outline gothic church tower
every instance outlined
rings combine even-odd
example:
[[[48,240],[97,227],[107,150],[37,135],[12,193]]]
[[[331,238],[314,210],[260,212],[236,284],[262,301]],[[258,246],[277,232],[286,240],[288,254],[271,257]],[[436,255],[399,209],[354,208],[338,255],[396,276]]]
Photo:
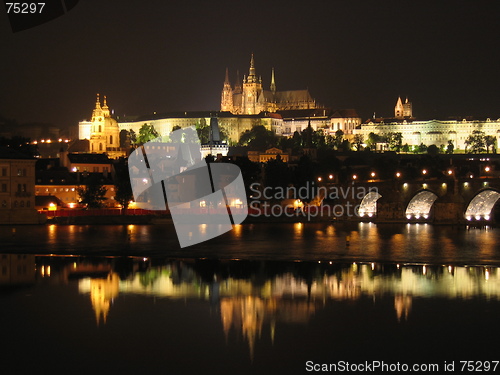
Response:
[[[221,97],[221,111],[228,111],[232,112],[233,110],[233,92],[229,79],[228,70],[226,67],[226,72],[224,84]]]
[[[252,53],[250,64],[249,75],[244,79],[243,84],[242,109],[243,114],[258,114],[262,111],[265,110],[265,106],[263,102],[262,89],[262,78],[258,79],[255,70],[254,57]]]

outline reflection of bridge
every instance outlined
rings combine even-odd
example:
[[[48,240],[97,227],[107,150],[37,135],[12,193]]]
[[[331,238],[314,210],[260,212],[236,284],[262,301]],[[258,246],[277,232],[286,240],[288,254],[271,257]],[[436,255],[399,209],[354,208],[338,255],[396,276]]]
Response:
[[[487,222],[493,219],[493,209],[500,197],[500,178],[480,178],[458,179],[450,177],[442,179],[425,179],[409,182],[402,180],[357,183],[350,185],[348,189],[353,189],[354,193],[345,194],[345,198],[341,195],[341,200],[338,204],[348,204],[358,208],[359,216],[366,219],[381,221],[394,221],[450,223],[476,222],[480,223]],[[339,186],[340,191],[348,188]],[[357,194],[361,191],[367,194]]]

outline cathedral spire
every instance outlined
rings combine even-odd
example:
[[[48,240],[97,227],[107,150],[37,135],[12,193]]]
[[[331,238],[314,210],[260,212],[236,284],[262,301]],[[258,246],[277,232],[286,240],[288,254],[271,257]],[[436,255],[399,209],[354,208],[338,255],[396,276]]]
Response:
[[[236,80],[234,89],[234,93],[236,94],[240,94],[242,91],[242,84],[240,80],[239,70],[237,70],[236,73]]]
[[[229,77],[228,69],[226,66],[226,71],[224,84],[230,84]]]
[[[272,68],[272,72],[271,79],[270,89],[273,93],[273,95],[276,91],[275,77],[274,68]]]
[[[255,71],[254,56],[252,52],[251,57],[250,66],[248,78],[248,82],[256,82]]]

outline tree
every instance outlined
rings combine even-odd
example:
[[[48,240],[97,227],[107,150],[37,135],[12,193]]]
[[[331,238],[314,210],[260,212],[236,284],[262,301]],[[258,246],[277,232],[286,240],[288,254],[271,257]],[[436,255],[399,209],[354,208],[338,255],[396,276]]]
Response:
[[[160,137],[160,135],[156,130],[152,124],[150,124],[144,123],[146,124],[142,125],[139,131],[139,135],[137,137],[135,144],[138,145],[142,145],[159,137]]]
[[[241,146],[248,146],[250,150],[260,151],[264,151],[268,149],[277,145],[277,136],[272,131],[268,130],[262,125],[257,125],[246,131],[241,134],[240,139],[238,143]]]
[[[448,143],[446,149],[446,154],[453,154],[454,150],[454,145],[452,140],[448,140]]]
[[[408,153],[409,151],[410,153],[411,147],[406,143],[405,143],[402,148],[402,152]]]
[[[432,144],[427,147],[427,153],[434,156],[438,154],[440,150],[439,149],[436,145]]]
[[[115,176],[115,199],[122,207],[125,211],[128,207],[130,202],[134,199],[130,181],[129,172],[126,162],[115,166],[116,175]]]
[[[403,137],[401,132],[391,132],[387,134],[387,142],[389,145],[390,150],[398,152],[400,152],[402,147],[402,141]]]
[[[376,148],[377,142],[378,144],[381,140],[381,137],[377,134],[372,132],[370,134],[369,132],[367,143],[368,147],[372,150],[375,150]]]
[[[474,130],[471,135],[469,135],[467,139],[465,141],[466,148],[466,152],[471,153],[481,153],[486,151],[485,146],[485,136],[484,132],[478,130]]]
[[[103,202],[107,199],[105,196],[108,190],[103,186],[101,182],[97,176],[92,176],[87,178],[84,186],[79,186],[76,190],[79,196],[80,203],[86,204],[88,208],[100,208],[103,206]]]
[[[336,131],[335,134],[333,141],[335,149],[340,149],[344,140],[344,132],[340,129]]]
[[[490,145],[492,148],[492,153],[496,153],[496,146],[495,148],[496,142],[496,137],[490,135],[486,135],[484,138],[485,143],[486,147],[486,151],[489,152]]]
[[[421,143],[420,145],[414,147],[414,153],[424,153],[426,152],[428,148],[425,144]]]
[[[353,140],[353,144],[356,150],[356,151],[360,151],[364,142],[364,136],[361,134],[355,134]]]

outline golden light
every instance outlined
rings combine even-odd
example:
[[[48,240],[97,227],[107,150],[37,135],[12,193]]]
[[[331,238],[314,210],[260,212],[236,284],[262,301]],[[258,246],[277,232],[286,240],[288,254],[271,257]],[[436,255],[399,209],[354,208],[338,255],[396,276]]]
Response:
[[[49,206],[48,210],[51,211],[55,211],[57,208],[56,203],[55,205],[52,201],[49,205]]]
[[[450,169],[447,171],[448,175],[452,175],[453,173],[454,172]]]
[[[353,175],[352,177],[355,181],[357,179],[357,175]]]
[[[490,167],[488,166],[487,166],[484,168],[485,172],[489,172],[490,171]]]
[[[323,178],[319,177],[317,178],[318,182],[321,182],[323,180],[321,179]]]
[[[396,175],[397,178],[400,178],[401,177],[401,173],[399,172],[397,172]]]
[[[331,173],[329,176],[329,179],[333,179],[333,175]]]
[[[427,170],[425,169],[423,169],[422,172],[422,174],[426,175],[427,174]]]
[[[375,177],[376,173],[375,175],[375,172],[371,172],[371,174],[370,174],[372,178]]]

